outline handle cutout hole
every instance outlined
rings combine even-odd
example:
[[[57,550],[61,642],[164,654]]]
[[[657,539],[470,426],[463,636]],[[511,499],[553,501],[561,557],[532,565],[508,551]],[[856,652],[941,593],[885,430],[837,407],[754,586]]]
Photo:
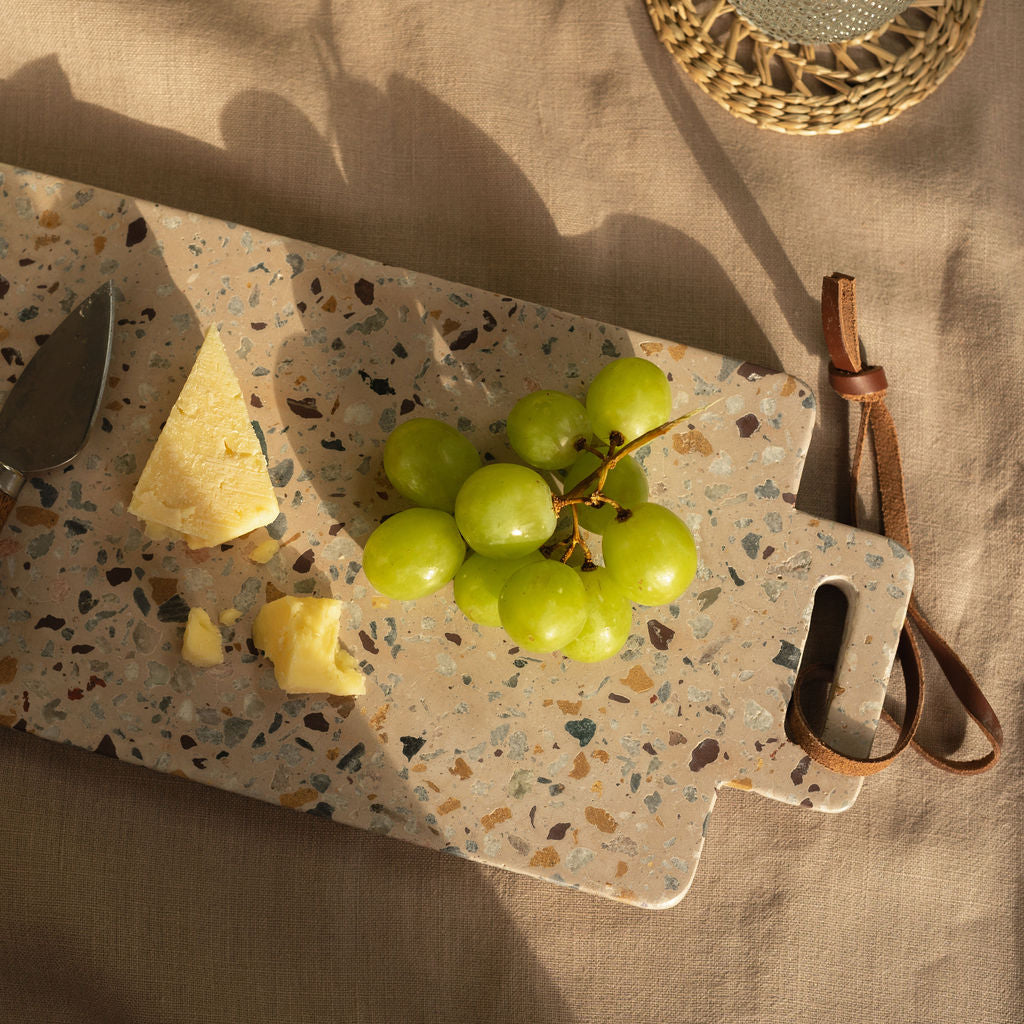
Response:
[[[825,582],[815,590],[809,628],[799,669],[801,680],[801,709],[808,723],[815,732],[822,732],[832,695],[832,682],[843,644],[849,607],[848,596],[837,586]]]

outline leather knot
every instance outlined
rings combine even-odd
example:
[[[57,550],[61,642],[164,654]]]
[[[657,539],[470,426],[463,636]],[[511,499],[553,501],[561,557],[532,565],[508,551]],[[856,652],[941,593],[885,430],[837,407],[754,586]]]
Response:
[[[829,367],[829,378],[831,386],[843,398],[850,401],[867,402],[877,401],[885,397],[887,390],[887,381],[884,369],[880,366],[869,366],[857,371],[840,369],[830,360]]]

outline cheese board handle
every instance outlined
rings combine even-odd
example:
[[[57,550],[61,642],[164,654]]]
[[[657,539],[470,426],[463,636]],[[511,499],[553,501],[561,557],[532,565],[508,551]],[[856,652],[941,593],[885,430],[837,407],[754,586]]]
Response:
[[[864,530],[825,521],[814,521],[813,528],[818,543],[823,535],[835,541],[821,561],[817,586],[833,585],[847,598],[847,612],[837,662],[826,700],[826,710],[820,737],[825,744],[853,758],[866,758],[870,755],[913,586],[914,564],[908,552],[888,538]]]

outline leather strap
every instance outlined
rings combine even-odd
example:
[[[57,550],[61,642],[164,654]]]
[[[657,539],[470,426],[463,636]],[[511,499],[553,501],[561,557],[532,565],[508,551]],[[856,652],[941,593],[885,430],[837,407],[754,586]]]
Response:
[[[788,724],[794,738],[812,759],[841,774],[860,776],[874,774],[888,765],[909,745],[938,767],[960,774],[976,774],[990,769],[999,759],[1003,741],[1001,723],[969,670],[949,645],[929,623],[912,592],[896,655],[903,671],[907,707],[901,725],[884,710],[881,716],[900,731],[895,745],[887,754],[872,758],[851,758],[826,745],[810,726],[801,707],[801,688],[821,678],[822,670],[816,666],[798,675],[790,705]],[[856,497],[869,430],[873,441],[884,534],[911,551],[911,540],[901,458],[895,424],[884,400],[889,385],[881,366],[863,366],[857,329],[855,279],[842,273],[824,278],[822,290],[822,322],[830,357],[829,375],[832,386],[842,398],[860,404],[861,416],[851,470],[851,524],[857,525]],[[923,708],[925,689],[924,667],[912,626],[927,645],[958,699],[989,742],[992,751],[976,759],[956,760],[931,753],[914,739]]]

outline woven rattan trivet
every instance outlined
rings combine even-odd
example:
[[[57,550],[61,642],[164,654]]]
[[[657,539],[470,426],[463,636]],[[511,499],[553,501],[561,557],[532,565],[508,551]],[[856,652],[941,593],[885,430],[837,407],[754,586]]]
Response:
[[[931,94],[960,61],[973,39],[985,0],[917,0],[902,14],[875,31],[858,39],[818,46],[785,42],[768,36],[746,21],[727,0],[644,0],[657,34],[684,70],[707,93],[732,114],[761,128],[802,135],[835,134],[884,123]]]

